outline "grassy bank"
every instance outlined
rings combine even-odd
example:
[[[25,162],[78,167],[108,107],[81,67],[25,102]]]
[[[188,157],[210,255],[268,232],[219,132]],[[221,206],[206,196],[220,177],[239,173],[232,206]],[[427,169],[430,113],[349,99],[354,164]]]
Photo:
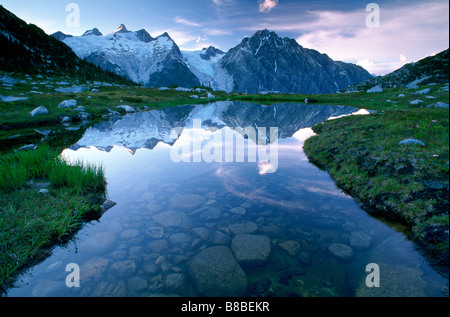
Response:
[[[51,150],[46,146],[42,145],[34,151],[20,151],[0,156],[0,294],[13,280],[15,275],[24,267],[48,255],[48,251],[54,244],[65,241],[85,220],[95,218],[100,212],[100,205],[105,199],[106,182],[101,167],[86,166],[80,165],[70,166],[65,161],[58,157],[59,151]]]
[[[304,147],[310,160],[325,168],[341,188],[345,189],[369,211],[382,216],[398,220],[408,225],[413,239],[427,249],[433,257],[448,265],[448,254],[449,244],[448,240],[449,152],[449,109],[437,109],[430,107],[410,105],[409,102],[396,107],[383,110],[369,116],[351,116],[329,121],[317,125],[312,128],[318,135],[306,140]],[[413,144],[398,144],[405,139],[418,139],[425,145]],[[448,91],[445,97],[437,95],[433,102],[437,100],[448,102]],[[409,91],[409,98],[418,98]],[[378,98],[386,99],[386,95],[380,94]]]

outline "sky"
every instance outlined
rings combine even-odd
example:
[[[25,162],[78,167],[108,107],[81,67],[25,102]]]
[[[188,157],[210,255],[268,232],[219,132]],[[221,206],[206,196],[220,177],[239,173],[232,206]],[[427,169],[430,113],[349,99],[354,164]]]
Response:
[[[251,37],[257,30],[266,29],[276,32],[279,36],[293,38],[303,47],[313,49],[326,54],[335,60],[354,63],[363,67],[373,74],[383,75],[395,70],[406,64],[440,52],[449,47],[449,0],[388,0],[375,2],[356,0],[165,0],[0,0],[0,4],[26,22],[35,24],[49,34],[59,31],[73,35],[81,35],[87,30],[96,27],[104,34],[111,33],[124,23],[128,30],[134,31],[144,28],[154,37],[167,31],[182,50],[198,50],[211,45],[226,51],[240,43],[244,37]]]

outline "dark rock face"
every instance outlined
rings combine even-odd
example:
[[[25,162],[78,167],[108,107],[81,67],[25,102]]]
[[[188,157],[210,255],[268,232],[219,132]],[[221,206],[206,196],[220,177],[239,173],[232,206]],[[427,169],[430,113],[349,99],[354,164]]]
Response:
[[[240,92],[257,93],[261,91],[278,91],[284,93],[290,92],[311,94],[326,93],[334,93],[354,83],[370,78],[371,76],[367,71],[356,65],[340,62],[335,62],[326,55],[310,49],[306,49],[299,45],[295,40],[287,38],[280,38],[276,33],[266,30],[256,32],[251,38],[246,38],[237,46],[229,51],[220,62],[220,66],[234,77],[234,90]]]

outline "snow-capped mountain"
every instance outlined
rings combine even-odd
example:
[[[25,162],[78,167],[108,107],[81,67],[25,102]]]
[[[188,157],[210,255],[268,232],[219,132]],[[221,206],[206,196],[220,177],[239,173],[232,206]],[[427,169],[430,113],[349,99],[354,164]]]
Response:
[[[167,33],[154,38],[144,29],[134,32],[127,30],[126,26],[122,24],[117,30],[112,33],[103,35],[97,28],[87,31],[81,36],[65,36],[60,32],[54,35],[70,47],[80,57],[99,66],[104,69],[111,71],[128,78],[135,82],[143,85],[159,87],[175,85],[191,87],[200,84],[198,78],[192,73],[183,60],[183,58],[178,46]]]
[[[211,47],[198,51],[181,51],[167,33],[154,38],[143,29],[132,33],[122,24],[115,32],[104,35],[97,29],[86,31],[82,37],[68,36],[60,32],[53,34],[73,49],[78,56],[103,68],[126,77],[137,83],[154,87],[177,85],[187,87],[203,85],[218,90],[254,93],[265,91],[278,91],[284,93],[302,93],[309,94],[334,93],[354,84],[372,77],[366,70],[353,64],[334,61],[326,55],[311,49],[303,48],[293,39],[279,37],[276,33],[265,30],[256,32],[251,38],[246,38],[238,45],[225,53],[217,48]]]

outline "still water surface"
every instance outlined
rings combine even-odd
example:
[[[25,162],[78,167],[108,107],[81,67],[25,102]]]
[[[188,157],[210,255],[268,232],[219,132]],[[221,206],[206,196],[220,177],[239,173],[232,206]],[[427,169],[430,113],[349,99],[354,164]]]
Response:
[[[88,223],[66,246],[55,248],[51,256],[22,275],[7,296],[101,297],[106,296],[339,296],[448,296],[448,280],[436,272],[421,255],[400,226],[389,225],[369,215],[335,185],[328,174],[310,163],[302,150],[303,141],[314,133],[309,127],[331,118],[354,113],[358,110],[350,107],[292,104],[280,104],[269,107],[255,104],[219,102],[203,106],[183,106],[129,115],[98,124],[88,129],[79,141],[62,153],[68,160],[103,164],[108,182],[108,198],[118,203],[95,222]],[[73,271],[66,271],[67,264],[79,266],[80,287],[67,287],[67,278]],[[379,267],[379,280],[372,268],[366,271],[368,263]],[[368,286],[378,281],[379,287]]]

